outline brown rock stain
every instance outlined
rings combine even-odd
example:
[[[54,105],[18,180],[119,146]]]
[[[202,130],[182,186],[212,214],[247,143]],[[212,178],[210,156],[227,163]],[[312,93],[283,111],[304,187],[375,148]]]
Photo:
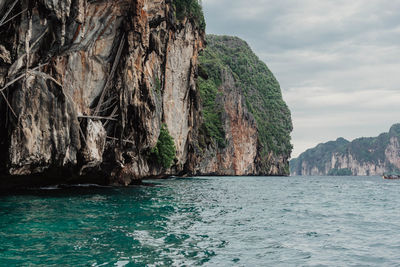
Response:
[[[77,38],[79,35],[82,25],[80,24],[79,24],[76,31],[75,32],[74,36],[73,37],[72,42],[74,42]]]

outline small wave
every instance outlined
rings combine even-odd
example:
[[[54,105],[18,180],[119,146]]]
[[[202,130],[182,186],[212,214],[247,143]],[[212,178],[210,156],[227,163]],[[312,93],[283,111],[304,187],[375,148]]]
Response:
[[[77,187],[82,188],[107,188],[111,186],[107,186],[96,184],[56,184],[58,185],[45,186],[37,188],[33,188],[31,189],[48,190],[55,190],[73,188]]]
[[[320,235],[316,232],[308,232],[304,235],[311,237],[317,237]]]
[[[97,184],[73,184],[68,186],[73,187],[107,187],[109,186],[104,186]]]
[[[41,187],[38,189],[43,190],[56,190],[60,189],[59,185],[54,185],[52,186]]]

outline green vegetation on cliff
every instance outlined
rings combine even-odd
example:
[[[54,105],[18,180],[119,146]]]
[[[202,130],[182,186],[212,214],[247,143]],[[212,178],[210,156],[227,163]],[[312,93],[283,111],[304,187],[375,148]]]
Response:
[[[161,165],[166,169],[167,169],[172,166],[176,153],[176,151],[173,138],[171,137],[165,124],[163,124],[160,130],[160,134],[156,146],[151,150],[151,154],[149,155],[155,159],[157,163]]]
[[[204,31],[206,26],[204,15],[202,9],[202,7],[198,0],[173,0],[173,5],[175,9],[175,14],[176,18],[180,21],[186,18],[192,19],[200,29]]]
[[[221,115],[222,113],[222,107],[217,104],[216,100],[218,93],[218,86],[220,85],[220,81],[214,79],[210,79],[206,80],[203,78],[199,77],[198,81],[198,85],[202,101],[203,109],[202,111],[203,115],[204,123],[203,127],[209,136],[216,141],[218,147],[223,148],[225,145],[225,132],[222,125]]]
[[[343,138],[339,138],[335,141],[330,141],[326,143],[318,144],[315,148],[309,149],[303,153],[297,158],[290,160],[290,172],[298,174],[302,172],[302,162],[312,162],[313,166],[315,166],[319,169],[325,168],[325,164],[330,161],[333,153],[338,153],[342,154],[346,153],[349,141]]]
[[[203,110],[206,127],[210,130],[210,135],[217,139],[223,137],[221,119],[218,119],[220,106],[216,98],[219,92],[219,88],[221,84],[221,72],[225,69],[232,73],[235,79],[235,85],[243,91],[248,110],[254,117],[256,121],[259,134],[259,140],[262,147],[260,153],[264,162],[270,152],[276,155],[290,155],[292,148],[290,134],[292,130],[291,114],[287,106],[283,100],[279,84],[272,73],[268,68],[252,51],[246,42],[236,37],[207,35],[207,47],[199,57],[200,63],[199,71],[201,76],[208,76],[207,79],[200,77],[198,81],[204,108]]]

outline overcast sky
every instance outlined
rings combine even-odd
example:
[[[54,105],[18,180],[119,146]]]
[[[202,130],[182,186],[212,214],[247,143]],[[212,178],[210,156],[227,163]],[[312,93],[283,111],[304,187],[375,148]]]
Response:
[[[232,0],[202,0],[207,23],[207,33],[231,35],[238,36],[246,40],[258,56],[266,63],[280,83],[284,97],[292,113],[294,128],[292,135],[292,142],[294,146],[293,157],[318,144],[341,137],[351,140],[363,136],[375,136],[388,130],[391,125],[400,121],[400,0]]]

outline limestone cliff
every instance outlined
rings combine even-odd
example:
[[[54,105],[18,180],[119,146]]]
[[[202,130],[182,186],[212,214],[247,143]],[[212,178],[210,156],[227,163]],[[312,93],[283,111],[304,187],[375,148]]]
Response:
[[[203,106],[204,120],[200,133],[200,148],[202,155],[196,171],[200,173],[223,175],[289,175],[288,161],[292,147],[290,143],[290,134],[292,127],[290,112],[282,98],[280,86],[271,72],[267,67],[251,50],[247,43],[236,37],[207,35],[207,47],[200,57],[199,86]]]
[[[350,142],[342,138],[322,144],[301,154],[297,159],[293,159],[290,163],[291,175],[331,175],[344,174],[365,176],[374,175],[382,175],[383,173],[396,172],[400,172],[400,124],[396,124],[391,127],[390,131],[373,138],[362,138],[356,139]]]
[[[1,182],[7,183],[23,177],[30,181],[35,174],[48,183],[78,179],[99,183],[128,185],[132,181],[148,177],[162,177],[171,175],[208,174],[213,161],[221,162],[222,153],[214,154],[213,149],[203,150],[199,142],[203,117],[201,101],[196,82],[198,73],[198,54],[204,47],[204,20],[198,0],[181,1],[149,0],[0,0],[0,7],[0,136],[0,168]],[[268,165],[270,172],[259,171],[254,159],[264,162],[265,155],[260,155],[260,145],[254,120],[243,104],[245,100],[239,87],[233,86],[235,78],[232,73],[227,72],[223,74],[225,93],[219,100],[225,111],[224,115],[226,138],[225,156],[229,159],[225,165],[215,165],[227,174],[282,174],[288,155],[270,154]]]
[[[0,86],[3,95],[1,101],[1,173],[8,175],[30,175],[36,173],[67,177],[95,175],[109,180],[105,182],[128,184],[133,179],[183,172],[188,158],[199,113],[195,80],[197,67],[197,56],[203,45],[203,30],[199,28],[193,17],[187,16],[180,20],[176,18],[176,8],[170,1],[158,0],[120,0],[98,1],[76,0],[7,0],[2,9],[0,52]],[[175,144],[176,156],[173,168],[165,169],[149,157],[149,151],[156,146],[162,123],[166,124]]]

